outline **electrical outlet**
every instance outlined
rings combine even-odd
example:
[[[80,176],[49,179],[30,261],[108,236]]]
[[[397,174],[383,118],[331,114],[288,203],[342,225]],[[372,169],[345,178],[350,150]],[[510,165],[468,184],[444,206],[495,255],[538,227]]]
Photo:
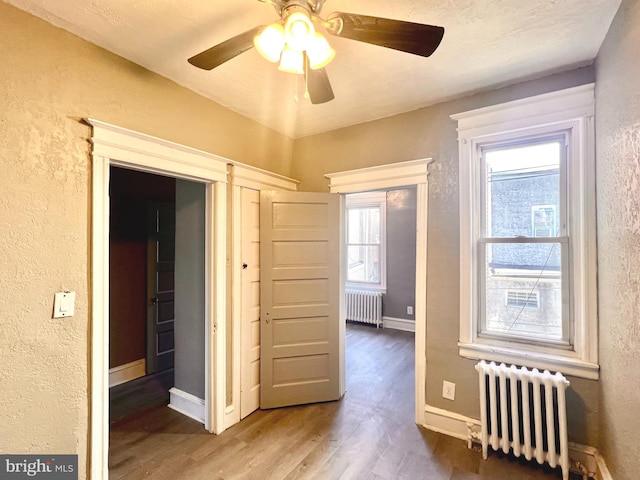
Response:
[[[407,306],[407,315],[413,315],[413,306]]]
[[[443,389],[442,394],[443,398],[449,399],[450,400],[454,400],[455,398],[455,383],[450,382],[446,381],[443,381]]]

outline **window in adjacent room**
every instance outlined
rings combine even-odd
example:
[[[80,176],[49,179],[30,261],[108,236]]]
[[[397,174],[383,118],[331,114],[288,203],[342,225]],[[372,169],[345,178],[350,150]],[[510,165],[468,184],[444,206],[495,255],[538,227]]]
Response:
[[[593,84],[452,116],[458,122],[460,157],[460,354],[468,358],[491,360],[552,370],[588,378],[597,378],[597,325],[595,297],[595,218],[593,120]]]
[[[351,287],[381,290],[386,290],[386,265],[385,260],[386,192],[368,192],[370,193],[351,194],[346,196],[346,230],[347,252],[347,286]]]

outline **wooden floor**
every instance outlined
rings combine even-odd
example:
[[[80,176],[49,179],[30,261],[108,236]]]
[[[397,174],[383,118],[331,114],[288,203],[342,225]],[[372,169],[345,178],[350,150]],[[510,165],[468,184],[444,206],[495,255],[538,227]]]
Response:
[[[130,416],[137,415],[151,407],[167,405],[170,398],[169,389],[174,386],[174,369],[172,368],[153,374],[144,376],[134,380],[109,388],[109,412],[110,424],[116,423]]]
[[[558,471],[495,454],[485,461],[477,450],[467,450],[466,442],[423,429],[414,423],[414,334],[350,324],[347,329],[347,392],[342,401],[255,412],[238,424],[217,436],[206,433],[200,424],[166,407],[154,407],[111,425],[109,461],[111,479],[201,479],[214,480],[245,479],[249,480],[314,479],[326,480],[349,479],[360,480],[389,479],[470,480],[487,479],[548,480],[561,477]]]

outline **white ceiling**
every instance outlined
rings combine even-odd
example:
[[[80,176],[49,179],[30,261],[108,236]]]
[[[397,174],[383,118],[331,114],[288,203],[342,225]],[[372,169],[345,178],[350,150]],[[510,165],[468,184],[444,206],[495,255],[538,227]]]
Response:
[[[325,18],[334,10],[444,26],[445,34],[441,45],[431,57],[426,58],[341,38],[328,37],[337,52],[336,58],[326,67],[336,98],[327,104],[312,105],[302,97],[302,81],[299,86],[300,98],[296,101],[296,75],[281,72],[252,49],[211,71],[204,71],[187,63],[187,58],[257,25],[266,25],[277,20],[276,11],[269,4],[252,0],[4,0],[15,6],[170,79],[232,110],[294,138],[301,137],[417,109],[479,90],[591,63],[595,57],[621,0],[327,0],[321,14]]]

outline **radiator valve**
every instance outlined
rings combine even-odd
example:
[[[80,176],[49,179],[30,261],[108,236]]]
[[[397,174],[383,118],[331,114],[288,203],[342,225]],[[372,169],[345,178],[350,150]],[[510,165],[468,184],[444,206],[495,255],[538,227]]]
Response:
[[[481,426],[471,422],[466,422],[467,427],[468,431],[467,435],[468,443],[468,448],[471,449],[473,448],[473,443],[481,444]]]

